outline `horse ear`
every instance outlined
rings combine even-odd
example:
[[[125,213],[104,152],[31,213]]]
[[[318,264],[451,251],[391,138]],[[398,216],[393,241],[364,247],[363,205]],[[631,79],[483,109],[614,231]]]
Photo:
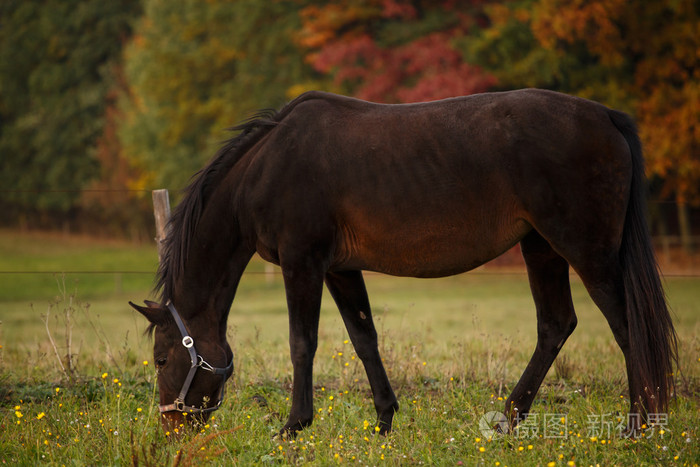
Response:
[[[149,300],[145,300],[146,307],[141,306],[137,305],[130,301],[129,303],[131,307],[132,307],[144,316],[151,323],[157,325],[162,324],[166,322],[168,318],[168,310],[157,303]]]

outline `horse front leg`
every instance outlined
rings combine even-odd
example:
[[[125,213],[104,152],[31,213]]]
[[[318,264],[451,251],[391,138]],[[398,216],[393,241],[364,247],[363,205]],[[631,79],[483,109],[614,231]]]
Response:
[[[289,418],[280,432],[284,436],[294,437],[296,433],[312,423],[313,419],[313,361],[317,347],[319,318],[323,283],[323,273],[305,270],[295,267],[283,267],[283,271],[289,315],[290,354],[293,367],[292,402]]]
[[[377,425],[380,434],[385,434],[391,430],[394,413],[398,410],[399,406],[382,363],[378,348],[377,333],[373,323],[369,301],[361,271],[347,271],[343,272],[328,273],[325,280],[328,288],[337,304],[354,347],[365,368],[371,388],[378,417]]]

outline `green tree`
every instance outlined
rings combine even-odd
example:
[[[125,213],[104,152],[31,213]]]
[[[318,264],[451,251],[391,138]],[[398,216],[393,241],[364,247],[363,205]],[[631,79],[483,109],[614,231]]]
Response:
[[[130,30],[130,22],[139,12],[139,0],[104,1],[100,0],[4,0],[0,5],[0,188],[0,207],[3,211],[3,222],[12,222],[27,216],[49,218],[64,217],[74,212],[81,191],[99,172],[93,151],[96,139],[101,134],[106,93],[110,86],[105,71],[118,59],[122,44]]]
[[[548,11],[544,8],[552,3],[548,0],[517,0],[512,2],[490,1],[484,7],[484,23],[474,28],[470,36],[461,40],[458,45],[466,60],[479,64],[497,77],[499,88],[503,90],[526,87],[539,87],[574,94],[604,103],[612,107],[633,112],[633,104],[627,82],[630,74],[629,65],[619,60],[602,63],[596,51],[581,41],[566,42],[551,31],[543,31],[542,24],[552,20],[560,21],[552,11]],[[557,31],[564,29],[569,33],[575,25],[557,25]],[[578,11],[579,15],[569,19],[572,24],[586,17]],[[603,13],[601,20],[609,26],[610,18]],[[571,9],[581,2],[571,2]]]
[[[304,61],[292,38],[299,25],[299,1],[262,2],[255,0],[187,0],[175,2],[167,0],[145,0],[144,13],[126,55],[126,74],[130,91],[123,101],[124,116],[119,135],[126,155],[142,170],[141,177],[133,183],[135,187],[156,186],[178,190],[185,186],[190,176],[206,162],[220,142],[228,137],[224,130],[249,116],[262,107],[277,107],[301,91],[318,86],[314,81],[315,74]]]

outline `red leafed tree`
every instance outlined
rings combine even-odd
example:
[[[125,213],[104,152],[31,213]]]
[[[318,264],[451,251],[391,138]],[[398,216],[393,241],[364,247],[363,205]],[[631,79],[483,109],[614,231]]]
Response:
[[[462,55],[452,45],[453,40],[466,34],[469,27],[478,16],[479,1],[457,3],[452,1],[430,2],[391,0],[363,0],[349,5],[345,2],[335,2],[320,6],[309,6],[302,11],[302,30],[298,37],[299,44],[308,50],[307,59],[318,72],[333,75],[335,85],[343,91],[364,99],[381,102],[408,102],[425,101],[486,91],[496,83],[495,78],[478,67],[464,62]]]

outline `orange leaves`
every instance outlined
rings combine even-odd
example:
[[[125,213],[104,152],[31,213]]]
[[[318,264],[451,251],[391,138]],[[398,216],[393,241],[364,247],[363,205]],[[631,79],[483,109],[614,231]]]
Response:
[[[526,13],[516,7],[508,7],[504,4],[490,6],[487,10],[497,31],[508,32],[504,26],[514,15],[528,27],[542,50],[553,53],[557,59],[556,72],[565,78],[556,81],[559,90],[589,97],[632,110],[636,114],[645,148],[648,172],[663,179],[662,197],[675,197],[677,201],[700,203],[700,128],[697,124],[700,119],[700,38],[700,13],[692,0],[661,0],[650,2],[643,0],[534,0]]]
[[[639,114],[640,132],[645,148],[648,170],[664,179],[662,197],[674,196],[678,202],[697,204],[700,199],[700,129],[700,80],[689,80],[680,88],[669,86],[657,86],[639,105]]]
[[[570,44],[578,40],[585,42],[591,52],[601,57],[603,63],[609,65],[618,65],[625,59],[616,45],[621,42],[621,34],[616,20],[622,15],[629,14],[629,3],[625,0],[574,0],[542,0],[534,6],[532,14],[532,30],[534,35],[545,48],[555,49],[559,40]]]
[[[320,48],[337,38],[353,34],[361,30],[360,25],[382,15],[377,1],[367,0],[352,5],[336,4],[329,4],[322,7],[315,5],[308,6],[299,13],[302,20],[302,28],[297,37],[298,44],[307,48]]]
[[[322,47],[337,39],[349,39],[367,31],[375,21],[383,19],[396,19],[411,20],[417,18],[417,11],[411,2],[403,0],[362,0],[354,2],[346,2],[330,3],[323,6],[311,5],[301,9],[302,28],[297,35],[297,41],[300,46],[312,49]]]
[[[677,202],[700,204],[700,104],[700,22],[698,9],[693,7],[692,0],[671,1],[649,4],[649,9],[629,18],[628,29],[632,31],[632,39],[637,40],[629,46],[637,55],[632,83],[638,97],[637,112],[642,140],[645,145],[649,172],[663,178],[662,197],[674,196]]]

